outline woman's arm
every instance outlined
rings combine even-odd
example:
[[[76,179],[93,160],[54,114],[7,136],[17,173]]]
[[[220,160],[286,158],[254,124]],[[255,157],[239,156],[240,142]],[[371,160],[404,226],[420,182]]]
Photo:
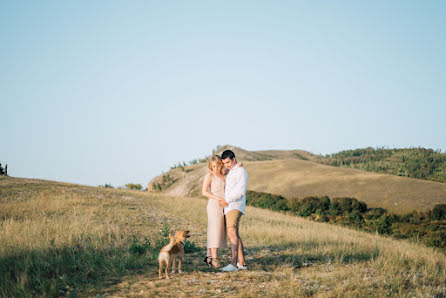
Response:
[[[212,179],[210,174],[207,174],[203,182],[202,191],[202,195],[208,198],[209,199],[213,198],[212,192],[211,194],[209,191],[210,186],[211,182],[211,178]]]
[[[212,180],[212,178],[210,174],[208,174],[205,178],[203,182],[202,193],[202,195],[208,198],[209,199],[213,199],[211,198],[218,200],[221,206],[225,206],[225,204],[227,204],[224,198],[217,196],[208,191]]]

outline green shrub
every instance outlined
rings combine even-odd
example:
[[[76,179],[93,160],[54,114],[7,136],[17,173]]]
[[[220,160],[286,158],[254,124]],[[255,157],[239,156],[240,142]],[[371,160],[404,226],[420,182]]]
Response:
[[[185,171],[185,168],[186,164],[183,160],[183,163],[180,163],[180,162],[177,164],[176,164],[169,169],[175,169],[177,168],[181,170],[181,171]]]
[[[150,250],[151,248],[151,244],[149,239],[145,238],[143,239],[145,240],[141,241],[134,235],[133,234],[133,239],[129,249],[130,253],[143,254]]]
[[[332,201],[329,208],[328,213],[333,216],[337,216],[342,214],[342,212],[338,201],[334,200],[332,200]]]
[[[374,225],[376,229],[376,231],[380,234],[391,234],[392,230],[391,228],[392,226],[391,218],[388,215],[384,214],[381,217],[374,221]]]
[[[436,204],[430,213],[430,218],[433,220],[446,220],[446,204]]]
[[[159,250],[160,249],[169,243],[169,238],[170,232],[171,234],[170,228],[166,220],[163,223],[163,225],[159,232],[157,239],[155,241],[155,248]]]
[[[365,219],[370,220],[372,220],[380,218],[381,216],[387,212],[385,209],[381,208],[373,208],[369,210],[368,210],[366,214],[365,215]]]
[[[289,209],[288,201],[284,198],[280,200],[277,200],[273,206],[272,205],[272,210],[277,211],[288,211]]]
[[[349,221],[356,224],[360,224],[364,222],[363,216],[361,214],[359,210],[353,210],[348,216]]]
[[[338,214],[342,213],[346,214],[351,212],[354,210],[356,210],[360,212],[365,212],[367,211],[367,207],[366,203],[358,201],[357,199],[344,197],[345,198],[334,198],[332,201],[333,206],[330,210],[336,210]]]
[[[318,210],[320,210],[320,213],[324,212],[329,209],[330,205],[330,199],[327,197],[320,198],[316,197],[306,197],[300,202],[300,206],[298,211],[298,215],[303,216],[309,216],[314,213]]]
[[[153,244],[150,240],[145,237],[141,240],[134,235],[133,236],[132,242],[129,248],[130,253],[139,254],[151,253],[154,255],[158,253],[161,249],[169,243],[169,235],[171,235],[171,230],[167,222],[168,221],[164,221],[163,225],[159,232],[155,237]],[[184,245],[184,249],[185,253],[196,252],[202,249],[195,244],[196,243],[186,240]]]
[[[187,239],[184,245],[184,252],[187,253],[191,253],[201,251],[201,248],[197,246],[196,245],[195,243],[188,240]]]
[[[163,191],[171,186],[176,181],[173,177],[168,174],[162,176],[162,180],[161,183],[154,182],[152,187],[153,189],[154,190],[159,192]]]
[[[130,190],[142,190],[143,188],[141,184],[137,184],[129,183],[125,185],[126,188]]]
[[[424,237],[423,242],[428,246],[439,247],[444,249],[445,247],[446,249],[446,231],[440,231],[429,234],[428,234]]]
[[[247,191],[247,204],[253,206],[277,211],[282,210],[289,210],[288,201],[283,197],[279,195],[275,195],[267,193],[257,192],[251,191]]]
[[[297,213],[300,207],[300,199],[298,198],[290,198],[288,201],[288,206],[289,210],[293,211],[293,212]]]

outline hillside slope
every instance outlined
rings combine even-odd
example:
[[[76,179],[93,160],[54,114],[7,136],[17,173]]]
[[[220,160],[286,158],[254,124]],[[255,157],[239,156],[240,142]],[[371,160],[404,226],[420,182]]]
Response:
[[[0,275],[0,296],[10,297],[101,296],[126,297],[181,296],[304,297],[308,296],[339,297],[399,296],[404,297],[443,297],[446,293],[446,256],[433,249],[405,241],[399,241],[332,225],[314,222],[297,217],[248,206],[241,222],[240,233],[243,239],[249,270],[232,273],[224,273],[211,269],[202,262],[206,247],[206,200],[195,197],[175,197],[144,192],[100,188],[52,182],[0,177]],[[198,247],[198,251],[186,253],[183,263],[183,273],[173,275],[171,280],[159,280],[157,256],[160,247],[156,242],[165,222],[173,232],[183,228],[191,231],[191,240]],[[223,249],[218,255],[224,264],[230,260],[230,249]]]
[[[355,169],[330,166],[311,161],[319,158],[304,151],[263,151],[251,152],[234,147],[230,147],[236,154],[238,160],[243,162],[249,175],[248,189],[282,195],[286,197],[296,197],[303,198],[308,196],[353,197],[365,202],[371,207],[382,207],[393,213],[402,214],[416,210],[423,211],[431,209],[437,204],[446,203],[446,184],[424,180],[368,172]],[[203,178],[208,171],[206,164],[199,164],[187,167],[183,170],[173,169],[163,175],[172,176],[174,183],[163,191],[165,194],[181,196],[200,196]],[[161,180],[162,176],[154,178],[149,184],[148,189],[152,189],[151,184]],[[223,147],[220,151],[229,147]]]

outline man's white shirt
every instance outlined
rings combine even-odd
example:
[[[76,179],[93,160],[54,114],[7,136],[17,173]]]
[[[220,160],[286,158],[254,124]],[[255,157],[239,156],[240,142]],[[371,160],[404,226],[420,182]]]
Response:
[[[229,205],[224,208],[224,213],[225,215],[232,210],[239,210],[243,214],[245,214],[246,196],[248,177],[247,172],[237,163],[234,168],[230,170],[226,178],[225,191],[225,200]]]

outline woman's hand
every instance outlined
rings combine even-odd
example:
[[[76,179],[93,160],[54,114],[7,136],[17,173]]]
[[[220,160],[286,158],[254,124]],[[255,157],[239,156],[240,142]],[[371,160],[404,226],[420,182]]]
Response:
[[[220,199],[219,201],[218,201],[220,206],[223,207],[225,207],[229,205],[225,200]]]

